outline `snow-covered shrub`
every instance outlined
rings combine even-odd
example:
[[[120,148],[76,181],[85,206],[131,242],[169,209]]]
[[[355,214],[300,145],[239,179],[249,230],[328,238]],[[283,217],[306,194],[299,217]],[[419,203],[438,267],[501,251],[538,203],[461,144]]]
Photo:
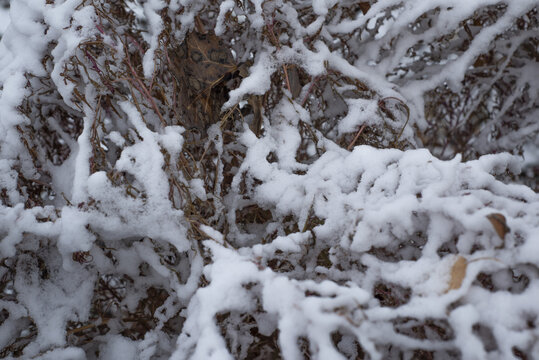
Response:
[[[507,181],[516,178],[537,188],[534,160],[527,160],[525,176],[518,177],[522,162],[515,154],[538,152],[538,72],[537,2],[532,0],[312,1],[86,1],[12,0],[9,25],[0,42],[0,290],[0,356],[51,359],[232,359],[250,359],[531,358],[539,352],[539,196],[529,187]]]

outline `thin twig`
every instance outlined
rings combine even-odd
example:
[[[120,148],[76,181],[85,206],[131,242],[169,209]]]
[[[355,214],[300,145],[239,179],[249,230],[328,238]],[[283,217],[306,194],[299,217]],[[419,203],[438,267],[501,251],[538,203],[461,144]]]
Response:
[[[352,141],[348,146],[347,149],[349,151],[351,150],[361,134],[366,126],[365,122],[361,127]]]
[[[167,124],[160,112],[153,98],[144,84],[137,75],[135,69],[133,68],[129,59],[129,55],[127,54],[126,59],[127,59],[126,63],[130,70],[132,74],[132,81],[135,80],[139,85],[139,89],[146,98],[150,103],[152,107],[158,116],[163,126],[166,126]],[[126,53],[127,53],[127,49],[126,48]]]
[[[316,76],[312,81],[310,86],[309,87],[307,92],[302,101],[301,106],[303,107],[305,104],[309,96],[312,91],[312,89],[316,86],[318,81],[320,77],[318,76]]]
[[[272,22],[271,24],[267,23],[266,26],[268,29],[275,45],[278,52],[280,49],[280,45],[273,31],[274,25]],[[292,92],[289,80],[287,68],[286,64],[283,64],[283,69],[285,77],[286,85],[290,93]]]

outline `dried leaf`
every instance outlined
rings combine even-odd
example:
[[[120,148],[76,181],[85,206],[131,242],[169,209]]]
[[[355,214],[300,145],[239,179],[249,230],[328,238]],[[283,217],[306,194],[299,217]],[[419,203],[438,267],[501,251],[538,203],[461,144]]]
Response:
[[[451,269],[451,277],[448,286],[447,292],[451,290],[458,289],[460,288],[465,277],[467,268],[468,262],[464,257],[458,256],[457,260],[456,260]]]
[[[358,4],[363,14],[366,15],[370,8],[370,3],[368,2],[359,2],[359,4]]]
[[[487,218],[491,223],[498,236],[503,240],[504,239],[506,234],[510,231],[510,228],[507,226],[505,216],[499,213],[492,213],[487,216]]]
[[[288,65],[287,68],[288,82],[290,87],[291,95],[292,93],[292,98],[297,98],[300,94],[302,88],[297,67],[294,65]]]
[[[262,96],[258,95],[251,95],[249,98],[249,103],[252,107],[254,116],[253,121],[251,125],[251,129],[255,134],[257,137],[260,135],[262,124]]]

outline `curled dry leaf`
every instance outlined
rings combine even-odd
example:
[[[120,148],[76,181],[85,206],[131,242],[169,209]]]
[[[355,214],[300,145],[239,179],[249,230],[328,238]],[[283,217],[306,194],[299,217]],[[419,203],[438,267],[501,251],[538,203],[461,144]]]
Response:
[[[468,262],[464,257],[458,256],[457,260],[456,260],[451,269],[451,274],[450,272],[451,277],[446,292],[456,289],[460,288],[465,277],[467,268]]]
[[[498,236],[503,240],[508,232],[510,232],[510,228],[507,226],[505,216],[499,213],[492,213],[487,216],[487,218],[491,223]]]

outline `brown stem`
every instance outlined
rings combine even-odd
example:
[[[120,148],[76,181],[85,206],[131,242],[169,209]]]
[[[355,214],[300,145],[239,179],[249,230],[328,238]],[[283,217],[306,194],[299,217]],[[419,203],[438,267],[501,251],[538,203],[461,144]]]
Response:
[[[126,58],[127,59],[126,63],[128,66],[132,74],[132,80],[136,80],[139,86],[139,90],[146,98],[150,103],[152,107],[158,116],[163,126],[167,125],[158,108],[153,98],[144,84],[137,75],[135,69],[132,67],[128,54]],[[126,52],[127,54],[127,49]]]
[[[310,86],[309,87],[307,92],[303,100],[302,101],[301,106],[303,107],[305,104],[308,98],[308,97],[312,91],[312,90],[316,85],[319,79],[319,76],[316,76],[313,80]]]
[[[352,142],[348,145],[347,150],[349,150],[350,151],[356,142],[366,126],[366,124],[363,124],[354,138]]]

